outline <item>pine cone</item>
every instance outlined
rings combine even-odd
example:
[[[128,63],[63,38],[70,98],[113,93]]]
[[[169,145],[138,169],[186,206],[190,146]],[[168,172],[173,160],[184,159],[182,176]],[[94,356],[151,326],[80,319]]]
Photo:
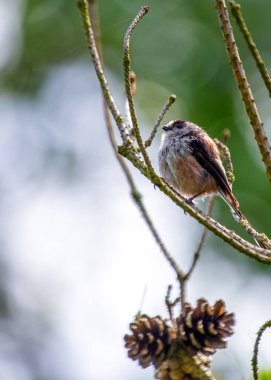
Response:
[[[210,307],[205,299],[202,298],[197,301],[197,306],[194,310],[189,304],[186,304],[182,315],[177,318],[178,334],[178,339],[191,349],[193,353],[201,352],[207,355],[215,354],[216,349],[226,347],[227,338],[233,334],[234,317],[233,313],[230,314],[226,312],[224,302],[221,300],[217,301],[213,307]]]
[[[152,364],[153,364],[157,369],[165,359],[169,351],[171,340],[171,331],[163,319],[159,316],[151,318],[146,315],[142,315],[129,325],[133,335],[125,335],[124,339],[125,341],[125,346],[128,350],[128,356],[134,360],[138,360],[140,365],[145,368]]]
[[[156,370],[155,375],[155,379],[160,380],[215,380],[212,375],[210,369],[212,361],[212,356],[209,355],[207,356],[199,352],[195,355],[191,354],[190,350],[186,348],[183,344],[179,344],[175,342],[168,356],[168,359],[163,362],[160,367]]]

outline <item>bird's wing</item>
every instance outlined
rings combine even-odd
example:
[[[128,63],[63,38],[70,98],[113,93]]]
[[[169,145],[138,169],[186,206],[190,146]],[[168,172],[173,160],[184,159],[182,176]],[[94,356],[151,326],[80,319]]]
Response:
[[[198,162],[209,174],[213,176],[218,186],[221,195],[224,199],[240,218],[243,217],[239,209],[239,204],[232,192],[230,185],[226,176],[224,168],[219,158],[220,157],[216,158],[213,154],[212,156],[205,147],[205,144],[199,139],[191,140],[190,145],[191,152],[194,156]]]
[[[198,162],[216,181],[218,186],[222,192],[228,193],[232,192],[223,167],[220,160],[210,154],[206,148],[204,143],[199,139],[194,139],[190,141],[189,146],[191,150],[191,154],[195,157]]]

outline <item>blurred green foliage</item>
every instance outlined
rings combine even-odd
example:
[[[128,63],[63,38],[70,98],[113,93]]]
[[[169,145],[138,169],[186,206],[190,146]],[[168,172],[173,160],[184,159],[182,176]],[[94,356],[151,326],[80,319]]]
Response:
[[[266,370],[262,371],[259,375],[259,380],[270,380],[271,378],[271,370]]]
[[[141,5],[150,5],[151,10],[137,28],[132,37],[132,68],[137,72],[137,89],[136,100],[149,123],[153,123],[169,94],[173,93],[177,94],[177,101],[167,117],[188,119],[202,126],[214,137],[219,137],[224,128],[229,128],[232,133],[229,145],[232,155],[236,178],[234,191],[241,204],[241,208],[255,227],[259,230],[270,234],[271,193],[247,117],[231,72],[221,34],[213,1],[185,0],[151,0],[146,4],[139,0],[131,2],[124,0],[99,0],[99,7],[104,60],[108,68],[122,81],[122,45],[124,33]],[[6,90],[15,92],[24,96],[34,96],[51,68],[69,61],[89,58],[79,14],[76,8],[76,1],[50,0],[43,2],[36,0],[26,0],[22,12],[21,33],[18,37],[18,52],[2,73],[2,85]],[[245,19],[266,62],[270,62],[271,55],[270,48],[270,4],[264,0],[256,2],[252,0],[240,1]],[[264,122],[268,129],[270,122],[268,96],[258,72],[247,48],[233,20],[234,27],[242,58]],[[220,202],[219,209],[224,223],[236,229],[236,224],[225,205]]]
[[[81,40],[77,38],[80,36],[81,28],[74,2],[68,2],[64,0],[50,0],[43,2],[35,0],[30,1],[25,1],[25,6],[21,8],[22,16],[21,34],[18,37],[18,41],[17,56],[12,58],[12,65],[7,65],[4,74],[4,85],[11,90],[23,93],[34,94],[42,83],[48,71],[53,65],[62,64],[64,60],[78,59],[78,55],[81,55],[85,49],[82,45]]]

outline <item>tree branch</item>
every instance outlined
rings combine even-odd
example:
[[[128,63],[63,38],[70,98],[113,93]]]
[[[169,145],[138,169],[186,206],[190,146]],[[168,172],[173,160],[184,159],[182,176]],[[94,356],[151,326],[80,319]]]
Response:
[[[234,182],[235,178],[233,170],[233,166],[229,149],[224,143],[217,139],[214,139],[215,144],[216,144],[220,151],[221,157],[224,161],[225,160],[227,171],[226,170],[227,177],[229,181],[232,184]]]
[[[236,20],[237,23],[242,33],[250,51],[255,61],[269,94],[270,98],[271,96],[271,79],[267,69],[259,51],[257,48],[255,43],[248,29],[244,19],[241,12],[241,5],[232,0],[230,2],[230,6],[232,14]]]
[[[150,136],[145,142],[145,144],[144,144],[146,148],[150,146],[151,145],[154,138],[160,125],[160,124],[166,113],[174,102],[175,102],[176,98],[176,95],[172,94],[167,101],[160,113],[154,126]]]
[[[107,80],[101,63],[96,45],[92,26],[89,15],[89,9],[87,0],[77,0],[77,4],[81,15],[86,36],[93,64],[99,81],[102,89],[103,95],[115,121],[119,129],[122,138],[125,143],[129,143],[130,139],[129,132],[124,122],[124,118],[120,113],[116,105],[113,97]]]
[[[264,248],[271,249],[271,242],[264,233],[260,233],[255,230],[251,225],[247,218],[246,218],[244,214],[242,214],[242,218],[237,218],[236,220],[239,225],[246,230],[247,233],[251,236],[252,236],[256,243]],[[227,170],[227,174],[228,178],[231,183],[233,182],[235,177],[234,178],[233,167],[230,152],[227,146],[217,139],[214,140],[220,151],[222,156],[226,162]]]
[[[150,173],[155,173],[150,159],[144,145],[140,132],[137,119],[136,114],[133,98],[130,79],[131,71],[130,62],[131,64],[130,53],[130,37],[133,30],[141,19],[148,13],[149,7],[145,6],[140,9],[138,14],[133,21],[129,27],[125,35],[124,40],[124,50],[123,59],[124,75],[126,94],[129,106],[130,114],[133,127],[133,131],[137,141],[140,150],[142,154],[147,167]]]
[[[267,328],[270,327],[271,327],[271,319],[263,324],[257,333],[257,337],[255,342],[253,354],[252,363],[253,376],[254,380],[258,380],[258,355],[259,345],[262,335]]]
[[[193,260],[190,268],[183,279],[187,281],[189,279],[200,257],[200,254],[205,244],[208,231],[207,227],[204,226],[202,232],[200,240],[197,248],[194,254]],[[209,201],[207,212],[207,216],[210,216],[212,212],[216,198],[215,196],[212,196]]]
[[[267,138],[255,101],[242,64],[236,44],[231,26],[227,9],[225,4],[225,0],[215,0],[216,7],[218,14],[220,24],[230,63],[244,103],[246,111],[253,129],[255,139],[258,145],[261,155],[262,160],[265,166],[267,176],[271,184],[271,148],[268,142]]]

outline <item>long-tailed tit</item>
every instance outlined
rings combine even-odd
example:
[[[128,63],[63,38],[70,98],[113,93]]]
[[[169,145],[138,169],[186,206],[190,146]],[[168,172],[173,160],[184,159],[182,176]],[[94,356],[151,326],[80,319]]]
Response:
[[[160,173],[164,180],[180,194],[186,197],[192,202],[195,198],[208,196],[214,194],[220,194],[230,207],[235,215],[239,218],[244,217],[239,208],[239,204],[234,196],[223,166],[218,149],[215,143],[203,129],[189,121],[173,120],[162,127],[165,132],[162,137],[162,141],[159,152],[159,165]]]

